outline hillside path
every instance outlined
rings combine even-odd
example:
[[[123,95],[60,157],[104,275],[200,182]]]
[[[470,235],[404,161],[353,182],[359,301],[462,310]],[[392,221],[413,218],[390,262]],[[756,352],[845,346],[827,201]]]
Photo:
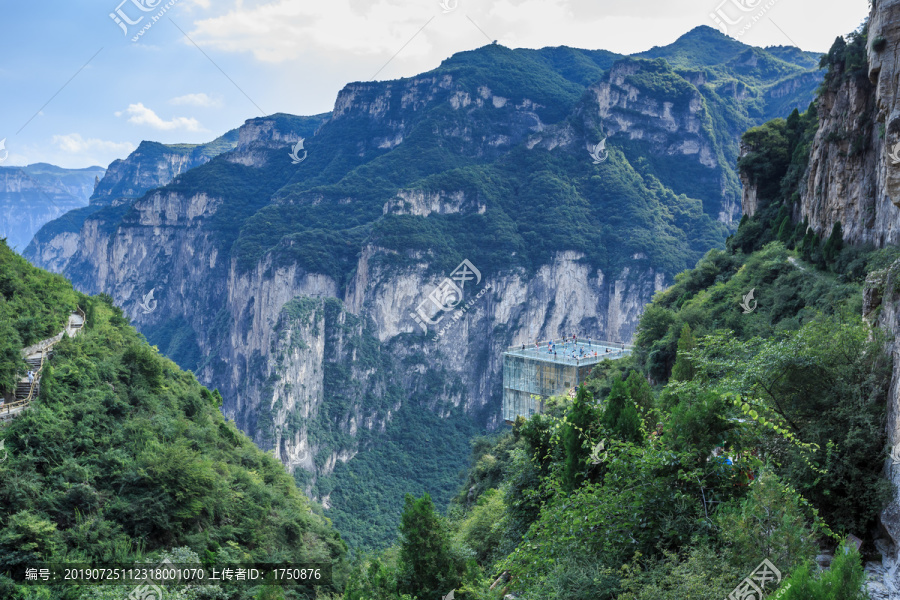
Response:
[[[14,401],[0,406],[0,424],[10,421],[26,410],[34,398],[36,398],[40,390],[40,378],[44,364],[52,355],[52,347],[65,336],[74,337],[85,326],[85,313],[80,309],[70,314],[65,328],[57,335],[41,341],[22,350],[23,357],[29,365],[32,376],[26,375],[17,381]]]

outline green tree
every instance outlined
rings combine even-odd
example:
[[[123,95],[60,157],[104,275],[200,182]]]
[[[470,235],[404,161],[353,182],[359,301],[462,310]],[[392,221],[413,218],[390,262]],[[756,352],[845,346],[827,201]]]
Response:
[[[823,255],[826,262],[830,264],[836,260],[843,247],[843,242],[842,227],[840,221],[834,223],[831,234],[827,240],[823,248]]]
[[[732,500],[722,506],[716,514],[716,520],[733,561],[739,566],[750,569],[763,558],[767,558],[784,571],[790,571],[815,554],[814,532],[808,525],[802,511],[798,494],[786,486],[771,470],[764,469],[750,486],[749,492],[745,498]]]
[[[792,237],[793,228],[790,216],[786,216],[782,221],[778,230],[777,239],[787,245]]]
[[[465,519],[458,526],[458,539],[475,553],[476,560],[481,564],[486,564],[498,548],[503,530],[499,525],[504,514],[505,506],[503,502],[503,495],[498,489],[489,489],[482,495]]]
[[[630,397],[625,383],[620,379],[616,378],[613,383],[602,418],[602,424],[607,429],[622,440],[640,444],[641,438],[641,420],[634,403]]]
[[[846,544],[839,548],[829,569],[813,577],[812,571],[813,565],[808,562],[794,571],[788,579],[782,583],[780,590],[786,590],[782,598],[786,600],[866,600],[870,597],[864,588],[865,574],[859,553],[854,546]]]
[[[797,330],[768,339],[735,340],[731,332],[719,332],[704,339],[704,343],[694,354],[695,364],[712,387],[741,397],[745,414],[764,427],[757,447],[780,458],[777,472],[819,509],[823,518],[833,529],[854,532],[867,531],[890,498],[890,485],[881,475],[886,445],[884,423],[891,372],[889,358],[883,350],[883,337],[857,317],[842,316],[814,319]],[[795,441],[818,449],[812,452],[773,433],[773,427],[790,434]]]
[[[587,438],[587,434],[597,417],[592,395],[583,384],[579,388],[571,408],[567,415],[566,424],[562,437],[565,452],[564,489],[568,492],[574,490],[583,478],[585,460],[589,452],[584,443]]]
[[[430,497],[427,493],[417,500],[410,494],[406,495],[400,526],[401,539],[399,587],[400,591],[421,598],[438,598],[457,588],[461,582],[464,569],[464,563],[453,550],[449,533],[443,520],[437,513]]]
[[[672,371],[672,379],[678,381],[689,381],[694,378],[695,372],[692,360],[686,355],[695,348],[695,343],[690,326],[685,324],[681,332],[677,347],[676,361]]]
[[[626,386],[629,397],[639,409],[646,423],[651,425],[652,415],[650,414],[653,407],[653,395],[652,390],[647,380],[639,371],[632,370],[626,380]]]

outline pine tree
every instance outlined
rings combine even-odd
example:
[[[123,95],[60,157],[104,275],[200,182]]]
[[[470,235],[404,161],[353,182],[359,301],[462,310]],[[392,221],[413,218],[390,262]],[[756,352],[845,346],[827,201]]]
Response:
[[[607,399],[606,407],[602,419],[602,423],[606,429],[622,440],[638,443],[641,441],[641,424],[640,417],[633,401],[629,395],[625,382],[620,379],[616,378],[613,383]]]
[[[777,239],[787,245],[792,237],[793,229],[790,216],[786,216],[782,221],[778,230]]]
[[[692,361],[687,357],[687,353],[693,350],[695,346],[695,342],[689,325],[685,324],[682,330],[677,346],[676,362],[673,368],[671,379],[678,381],[689,381],[693,379],[695,372]]]
[[[583,442],[588,431],[597,418],[596,411],[594,407],[592,394],[582,384],[579,388],[572,406],[567,416],[567,424],[563,432],[563,442],[566,458],[563,481],[565,490],[570,492],[575,489],[583,477],[584,464],[588,454]]]
[[[399,588],[401,592],[422,598],[440,598],[459,586],[464,566],[463,561],[454,554],[449,534],[443,520],[437,513],[429,494],[425,493],[420,499],[415,499],[411,494],[407,494],[399,528],[401,535]]]
[[[823,251],[824,260],[829,264],[835,262],[843,247],[843,242],[842,227],[840,221],[834,223],[830,237],[827,240],[824,246]]]
[[[634,403],[630,398],[626,400],[617,420],[614,431],[621,439],[637,444],[642,443],[641,418]]]
[[[653,407],[653,396],[651,388],[645,377],[642,376],[640,372],[633,370],[629,375],[626,381],[626,386],[628,395],[644,417],[648,417]]]

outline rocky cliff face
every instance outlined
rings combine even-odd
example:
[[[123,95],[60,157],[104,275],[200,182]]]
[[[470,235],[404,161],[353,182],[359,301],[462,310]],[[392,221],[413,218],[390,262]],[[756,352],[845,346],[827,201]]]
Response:
[[[111,203],[139,197],[149,190],[166,185],[183,172],[207,162],[209,157],[171,148],[162,144],[144,141],[125,159],[117,160],[110,164],[107,174],[99,184],[91,200],[96,203]]]
[[[834,87],[828,87],[818,104],[820,126],[812,147],[807,184],[802,190],[798,218],[807,220],[820,236],[828,236],[835,222],[841,221],[845,239],[853,243],[872,243],[879,246],[899,241],[892,225],[899,214],[880,183],[879,167],[884,161],[884,147],[883,132],[875,124],[884,121],[870,82],[864,78],[851,78]]]
[[[678,272],[723,238],[738,198],[732,166],[742,119],[713,137],[717,104],[702,73],[678,73],[662,61],[621,61],[590,87],[567,78],[506,48],[489,46],[422,76],[400,81],[350,84],[340,92],[332,114],[318,118],[277,115],[248,121],[236,134],[234,147],[204,164],[177,175],[188,162],[173,158],[147,162],[154,146],[113,167],[93,208],[72,226],[58,225],[37,238],[28,255],[34,263],[65,273],[82,291],[109,293],[150,341],[224,395],[223,410],[264,449],[271,449],[291,469],[323,477],[375,440],[404,404],[412,401],[444,416],[460,407],[488,427],[500,419],[502,352],[511,345],[574,334],[615,341],[629,341],[645,304]],[[459,297],[444,293],[458,263],[471,270]],[[495,62],[528,79],[505,80],[478,70]],[[172,183],[121,202],[115,197],[172,176]],[[307,141],[299,167],[290,160],[290,149],[302,137]],[[593,160],[589,150],[605,135],[611,151]],[[733,83],[729,95],[749,103],[751,88]]]
[[[99,167],[83,169],[65,169],[45,164],[36,164],[25,167],[0,167],[0,237],[6,238],[9,245],[21,252],[27,247],[35,233],[46,223],[58,218],[67,212],[87,205],[97,181],[104,176],[105,170]]]
[[[828,83],[818,104],[819,128],[812,145],[807,180],[801,187],[799,204],[795,208],[794,219],[809,219],[809,225],[824,239],[837,221],[841,223],[845,241],[882,247],[900,243],[900,128],[900,99],[896,85],[900,72],[900,0],[879,0],[872,8],[868,26],[868,69],[860,78],[838,70],[839,77]],[[872,273],[866,283],[863,314],[871,323],[884,329],[892,340],[886,347],[893,359],[893,375],[889,395],[887,426],[889,443],[893,451],[885,466],[885,474],[900,491],[900,366],[900,289],[900,262],[885,271]],[[872,599],[900,599],[900,503],[895,499],[881,515],[882,528],[875,545],[883,558],[882,563],[870,563],[866,566],[870,576],[869,589]],[[755,189],[747,185],[743,197],[744,213],[753,214],[757,206]]]
[[[105,172],[98,173],[102,176],[98,183],[91,185],[90,201],[68,208],[70,210],[89,204],[84,210],[71,212],[65,221],[51,223],[44,231],[39,226],[22,247],[31,261],[55,272],[67,272],[71,260],[78,260],[78,255],[83,253],[81,231],[87,218],[103,208],[125,206],[148,191],[169,184],[179,175],[191,169],[206,163],[219,153],[234,148],[237,142],[237,129],[208,144],[198,145],[168,145],[145,141],[125,159],[113,161]],[[28,246],[32,236],[36,237],[35,243]],[[40,225],[52,220],[47,218]]]
[[[900,96],[895,84],[900,73],[900,0],[880,0],[873,8],[869,24],[869,78],[874,90],[870,102],[874,107],[874,121],[879,135],[873,142],[866,185],[875,209],[875,218],[870,220],[873,241],[880,245],[898,243],[900,239],[900,167]],[[888,347],[893,360],[893,375],[889,394],[887,429],[891,455],[885,466],[886,474],[900,494],[900,422],[900,342],[900,284],[900,264],[895,264],[885,273],[874,274],[873,281],[867,281],[867,293],[864,311],[894,338]],[[897,496],[882,514],[881,521],[886,535],[881,541],[882,565],[869,565],[869,570],[876,578],[870,586],[873,598],[900,599],[900,501]]]
[[[818,105],[820,128],[813,145],[810,162],[810,174],[806,188],[802,190],[799,216],[807,218],[817,233],[828,235],[834,222],[841,221],[845,239],[855,243],[871,243],[879,247],[900,242],[900,152],[900,103],[896,82],[900,69],[900,3],[888,0],[876,3],[870,16],[868,42],[868,77],[848,78],[837,86],[829,86]]]
[[[482,281],[465,295],[466,302],[485,290],[457,321],[451,311],[425,338],[411,314],[450,273],[434,273],[426,260],[399,269],[390,261],[395,252],[374,246],[364,247],[345,289],[332,277],[307,271],[296,264],[278,265],[272,252],[250,270],[239,270],[233,260],[222,260],[222,248],[207,227],[223,204],[221,198],[162,189],[131,203],[129,212],[110,236],[109,224],[100,212],[86,220],[78,235],[60,234],[34,260],[62,268],[87,293],[111,293],[141,330],[149,332],[167,325],[175,314],[191,323],[202,356],[216,357],[197,367],[197,376],[222,391],[225,412],[263,448],[272,448],[288,466],[328,474],[337,460],[348,460],[357,450],[358,429],[382,430],[403,394],[373,408],[364,399],[384,396],[385,374],[369,366],[351,366],[340,386],[324,378],[329,369],[359,361],[348,347],[368,336],[380,353],[391,354],[390,364],[406,364],[396,377],[407,392],[425,386],[422,378],[438,364],[446,379],[443,400],[477,415],[500,397],[500,356],[507,346],[576,333],[613,340],[630,340],[644,305],[667,282],[667,275],[651,266],[644,255],[635,255],[624,269],[612,276],[588,266],[581,253],[561,252],[531,274],[522,269],[482,274]],[[385,204],[382,213],[413,215],[483,213],[486,206],[460,192],[431,194],[406,189]],[[345,435],[345,444],[327,446],[310,435],[326,397],[336,396],[347,382],[350,401],[337,421],[337,430]],[[293,141],[257,119],[241,132],[243,142],[234,153],[247,157],[280,140]],[[337,299],[340,308],[329,321],[323,308],[307,321],[292,319],[287,306],[301,300]],[[143,299],[152,290],[158,305],[149,313]],[[52,262],[57,247],[68,257],[64,263]],[[342,323],[348,319],[357,321],[350,333]],[[498,418],[491,409],[489,423]]]

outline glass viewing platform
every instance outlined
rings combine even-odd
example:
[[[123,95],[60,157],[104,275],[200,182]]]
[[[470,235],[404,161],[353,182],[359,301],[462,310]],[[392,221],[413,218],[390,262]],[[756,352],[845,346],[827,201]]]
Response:
[[[632,346],[623,343],[577,339],[577,344],[570,339],[538,342],[537,347],[533,344],[509,347],[503,356],[503,394],[502,411],[505,422],[512,423],[519,414],[527,418],[543,411],[544,400],[552,396],[565,394],[586,379],[595,365],[605,359],[619,359],[632,353]]]

